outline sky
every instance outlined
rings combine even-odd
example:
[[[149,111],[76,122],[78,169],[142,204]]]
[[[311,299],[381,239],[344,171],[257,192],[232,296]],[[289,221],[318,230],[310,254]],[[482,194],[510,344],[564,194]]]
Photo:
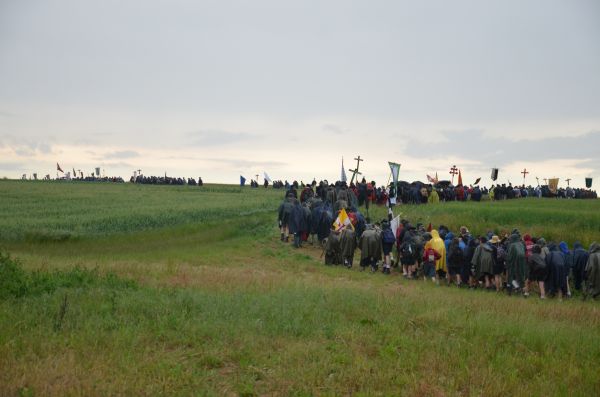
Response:
[[[280,180],[339,179],[342,157],[346,170],[356,167],[355,157],[360,154],[362,175],[380,185],[389,179],[388,161],[401,163],[400,180],[426,180],[426,173],[447,180],[452,164],[461,169],[465,184],[479,178],[489,187],[491,167],[499,168],[499,182],[523,183],[522,169],[528,169],[527,184],[555,176],[581,187],[588,176],[600,183],[600,4],[597,0],[381,1],[320,0],[182,1],[0,0],[0,177],[20,178],[22,174],[55,175],[57,161],[65,171],[76,169],[88,174],[97,166],[107,175],[130,177],[135,169],[145,174],[203,178],[204,182],[238,183],[240,174],[263,182],[263,173]]]

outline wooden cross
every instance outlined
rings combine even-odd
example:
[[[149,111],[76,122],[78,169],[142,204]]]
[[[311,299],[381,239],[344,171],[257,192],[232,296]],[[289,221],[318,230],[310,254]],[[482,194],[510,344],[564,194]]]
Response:
[[[361,160],[360,155],[356,158],[353,159],[356,160],[357,160],[357,165],[355,169],[354,170],[350,169],[348,170],[353,173],[350,183],[351,184],[352,184],[356,175],[361,175],[363,174],[359,172],[359,166],[361,161],[364,161],[364,159],[362,159]],[[358,179],[357,177],[357,181],[358,183]]]
[[[452,185],[453,183],[454,177],[457,173],[458,175],[458,168],[454,164],[451,168],[449,173],[452,175]]]
[[[527,174],[529,174],[529,173],[526,169],[525,167],[524,170],[520,173],[523,174],[524,177],[523,181],[523,185],[525,185],[525,179]]]
[[[357,170],[359,169],[349,169],[348,171],[353,173],[350,183],[351,184],[352,184],[355,176],[358,175],[362,175],[362,173]],[[356,178],[357,182],[358,184],[358,178]]]
[[[569,183],[571,179],[572,178],[567,178],[569,179],[566,179],[568,186],[570,186],[570,183]]]

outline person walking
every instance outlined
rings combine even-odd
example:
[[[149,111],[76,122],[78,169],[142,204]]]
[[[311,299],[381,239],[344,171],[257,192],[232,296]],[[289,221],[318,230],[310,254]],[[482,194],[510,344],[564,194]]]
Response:
[[[594,299],[600,297],[600,246],[596,241],[590,245],[589,256],[585,269],[586,277],[586,296],[590,296]]]
[[[545,300],[545,281],[548,276],[548,273],[546,261],[541,256],[542,251],[540,245],[534,245],[532,248],[532,252],[528,259],[529,271],[528,284],[527,282],[527,289],[528,293],[531,289],[531,283],[537,282],[540,292],[540,298]]]
[[[525,248],[518,233],[514,233],[509,237],[509,242],[507,256],[507,261],[508,275],[507,282],[509,285],[509,292],[523,288],[526,279],[525,258]]]

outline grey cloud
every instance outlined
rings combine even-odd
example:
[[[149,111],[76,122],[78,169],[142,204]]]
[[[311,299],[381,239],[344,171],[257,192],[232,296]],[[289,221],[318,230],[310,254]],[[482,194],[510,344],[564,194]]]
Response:
[[[252,134],[226,131],[217,129],[211,129],[209,130],[201,130],[187,133],[186,137],[191,145],[198,146],[217,146],[243,142],[257,139],[258,136]]]
[[[102,163],[102,167],[123,167],[134,168],[134,165],[131,164],[126,162],[109,162],[105,163]]]
[[[202,161],[203,159],[202,157],[194,156],[161,156],[163,157],[158,157],[159,160],[187,160],[198,161]]]
[[[24,163],[16,162],[0,162],[0,170],[11,171],[15,171],[22,170],[26,167]]]
[[[578,164],[581,168],[590,168],[596,171],[596,172],[600,171],[600,158],[596,157],[583,161]]]
[[[179,160],[183,160],[202,161],[211,163],[218,163],[227,167],[236,168],[277,168],[287,166],[288,164],[284,162],[272,161],[257,161],[241,159],[219,158],[206,158],[198,156],[183,156],[179,157],[173,156],[167,156],[163,157],[160,157],[160,159],[165,160],[171,160],[175,159]]]
[[[268,169],[283,167],[288,164],[284,162],[272,161],[255,161],[239,159],[210,158],[212,159],[205,159],[208,161],[217,162],[228,165],[233,168],[261,168]]]
[[[126,159],[138,157],[141,155],[137,152],[132,150],[126,150],[122,151],[118,151],[106,154],[103,159]]]
[[[40,142],[24,140],[16,139],[9,137],[6,145],[12,149],[17,156],[22,157],[31,157],[35,156],[39,154],[48,154],[52,153],[52,146],[45,142]]]
[[[323,125],[323,130],[327,132],[330,132],[337,135],[341,135],[345,133],[349,132],[349,130],[340,126],[333,124],[325,124],[327,125]]]
[[[92,146],[101,145],[106,142],[116,134],[109,132],[93,132],[89,133],[81,134],[76,136],[71,143],[76,146]],[[121,136],[126,136],[126,133],[122,133]]]
[[[565,138],[561,137],[553,137],[545,139],[535,140],[524,139],[516,141],[497,136],[491,137],[486,135],[480,130],[465,130],[461,131],[449,131],[443,132],[444,141],[436,143],[426,142],[414,138],[407,141],[407,148],[412,153],[416,153],[429,158],[437,158],[441,155],[452,156],[480,162],[490,166],[501,166],[518,161],[543,161],[555,159],[572,159],[581,160],[578,167],[593,166],[598,171],[598,147],[600,147],[600,131],[592,131],[585,134]]]

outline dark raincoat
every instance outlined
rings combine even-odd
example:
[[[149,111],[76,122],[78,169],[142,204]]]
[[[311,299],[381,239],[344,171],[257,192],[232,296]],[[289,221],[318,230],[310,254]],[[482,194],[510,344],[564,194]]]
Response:
[[[304,232],[308,232],[309,228],[306,219],[306,215],[303,206],[300,205],[299,201],[295,200],[294,205],[291,212],[289,220],[289,232],[292,234],[300,234]]]
[[[567,277],[565,271],[565,256],[556,245],[550,243],[549,250],[550,248],[550,253],[546,255],[545,261],[548,268],[547,290],[549,294],[555,294],[560,290],[565,296],[567,293]]]
[[[582,246],[579,242],[574,243],[573,258],[573,263],[572,272],[576,289],[581,290],[586,265],[588,260],[589,254]]]
[[[367,228],[362,234],[359,241],[358,245],[361,251],[361,261],[370,258],[376,260],[381,260],[382,256],[382,250],[381,237],[379,232],[373,228]]]
[[[350,228],[346,228],[341,232],[340,241],[340,249],[341,253],[342,261],[344,265],[351,266],[353,262],[354,253],[356,248],[356,236],[354,231]]]
[[[494,265],[495,263],[493,255],[494,251],[492,247],[487,243],[483,244],[480,244],[475,250],[471,263],[475,268],[475,276],[478,280],[486,274],[491,275],[494,273]]]
[[[587,279],[586,280],[586,292],[590,295],[595,298],[600,296],[600,245],[594,241],[590,247],[590,251],[588,261],[585,270]]]
[[[522,287],[527,276],[527,272],[525,260],[525,245],[522,243],[518,234],[511,234],[509,243],[506,260],[508,272],[508,281],[511,282],[515,279]]]

